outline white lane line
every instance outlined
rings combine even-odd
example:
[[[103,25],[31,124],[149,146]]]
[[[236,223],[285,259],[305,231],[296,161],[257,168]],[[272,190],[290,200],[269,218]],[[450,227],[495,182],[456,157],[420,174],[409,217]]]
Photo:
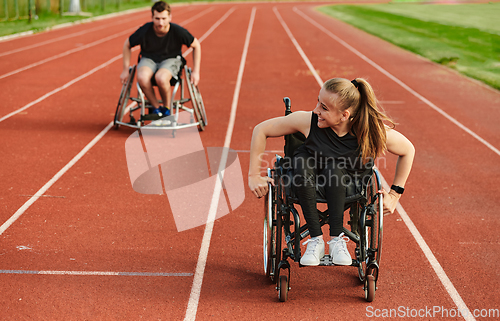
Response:
[[[500,156],[500,150],[495,147],[477,134],[461,123],[443,110],[421,95],[397,78],[367,57],[354,48],[324,27],[315,21],[295,7],[292,9],[299,15],[345,47],[352,52],[385,75],[423,102],[460,128],[483,144],[495,153]]]
[[[0,57],[12,54],[31,49],[63,40],[75,37],[106,28],[109,28],[111,24],[107,24],[102,26],[92,28],[77,32],[62,36],[44,41],[27,46],[0,53]],[[115,22],[111,25],[115,26],[119,24],[128,23],[131,21],[127,20],[125,21]],[[143,18],[138,18],[136,19],[130,19],[133,20],[138,20]]]
[[[221,182],[223,178],[225,165],[227,160],[227,151],[230,146],[235,120],[239,96],[246,59],[255,16],[256,8],[253,6],[251,14],[246,36],[244,48],[240,63],[238,75],[232,103],[229,123],[226,134],[224,145],[224,151],[219,168],[220,178],[216,183],[209,212],[201,246],[190,296],[184,320],[186,321],[195,320],[197,312],[205,268],[207,260],[214,223],[215,218],[217,211],[217,207],[221,190]]]
[[[112,121],[101,133],[97,136],[78,154],[64,167],[48,182],[35,194],[20,208],[0,227],[0,235],[18,219],[35,201],[42,197],[45,192],[68,170],[93,146],[106,134],[113,125]],[[122,57],[122,54],[113,58],[106,63],[93,69],[90,72],[75,79],[73,83],[84,78],[90,74],[102,68],[106,65]],[[59,88],[57,91],[59,91],[66,88],[72,84],[69,83],[64,86]],[[0,119],[0,122],[12,116],[12,113]],[[48,97],[46,94],[44,97],[34,102],[38,102]],[[126,110],[127,110],[136,102],[133,102],[128,105]],[[23,110],[32,106],[33,104],[25,106]],[[19,110],[14,113],[20,113],[22,110]],[[51,92],[49,96],[55,93],[56,92]],[[219,25],[217,21],[215,25]]]
[[[100,271],[55,271],[43,270],[39,271],[33,270],[0,270],[0,274],[20,274],[43,275],[61,275],[84,276],[143,276],[147,277],[154,276],[167,277],[171,277],[192,276],[192,273],[182,273],[150,272],[122,272]]]
[[[97,45],[108,41],[115,38],[120,37],[125,34],[128,34],[137,29],[137,27],[126,29],[126,30],[101,39],[80,47],[72,49],[62,53],[42,60],[23,67],[5,74],[0,75],[0,80],[2,79],[43,64],[54,60],[71,54]],[[209,8],[196,15],[178,24],[185,25],[197,19],[207,13],[213,10],[213,8]]]
[[[221,24],[222,24],[229,15],[233,13],[236,8],[234,7],[232,7],[206,32],[205,33],[203,36],[198,39],[200,43],[204,40]],[[183,55],[185,58],[192,50],[192,48],[190,46]]]
[[[56,55],[50,57],[28,65],[2,75],[0,75],[0,80],[5,78],[27,70],[32,68],[54,60],[89,48],[105,42],[131,32],[131,31],[137,29],[134,27],[121,32],[101,39],[80,47],[69,50],[60,54]]]
[[[64,85],[60,87],[55,89],[48,93],[35,100],[20,108],[0,118],[0,122],[1,122],[15,115],[20,113],[36,104],[57,93],[67,88],[77,82],[89,76],[119,59],[122,58],[122,54],[121,54],[112,58],[106,62],[94,68],[88,72],[70,81]],[[180,23],[181,24],[185,25],[195,20],[193,17]],[[139,50],[139,47],[135,47],[131,50],[134,51]],[[206,10],[202,12],[204,14],[212,10]],[[199,13],[201,14],[196,15],[196,18],[198,18],[203,14]],[[218,26],[220,20],[214,24]],[[214,29],[216,29],[212,27],[209,31]],[[185,56],[189,50],[183,55]],[[202,42],[202,40],[199,41]]]
[[[424,253],[429,262],[443,285],[448,293],[462,313],[465,319],[469,321],[475,320],[466,305],[441,266],[426,243],[416,227],[407,214],[400,203],[398,203],[397,208],[398,212],[404,221],[413,236]],[[386,190],[390,189],[386,181],[382,175],[380,175]],[[321,81],[320,86],[324,83]]]
[[[72,80],[62,86],[55,89],[33,101],[18,109],[0,118],[0,122],[1,122],[15,115],[20,113],[36,104],[57,93],[67,88],[77,82],[93,74],[103,68],[109,65],[122,57],[121,54],[117,56],[100,65]],[[137,47],[133,49],[138,49]]]
[[[409,216],[400,203],[398,203],[396,209],[419,246],[428,260],[436,274],[454,302],[457,308],[466,321],[471,321],[475,320],[468,307],[465,303],[442,267],[412,221]],[[390,187],[382,175],[380,175],[385,190],[390,190]]]
[[[276,7],[273,7],[273,10],[279,21],[289,37],[299,53],[312,73],[314,77],[320,86],[322,86],[323,82],[317,72],[314,68],[312,64],[296,40],[286,24],[279,13]]]
[[[179,23],[179,25],[184,25],[188,24],[193,21],[194,21],[203,16],[209,12],[214,10],[215,8],[213,7],[211,7],[195,15],[188,19],[184,20],[184,21]]]
[[[134,19],[124,20],[115,22],[97,27],[92,28],[77,32],[55,38],[44,41],[27,46],[0,53],[0,57],[39,47],[45,45],[82,35],[99,30],[109,28],[111,25],[114,26],[121,24],[128,23],[135,20],[144,20],[143,17],[137,17]],[[186,24],[197,18],[202,14],[200,13],[182,23]],[[212,6],[211,8],[207,9],[205,13],[214,10]],[[144,9],[140,9],[140,11],[144,11]]]
[[[0,227],[0,236],[8,228],[36,201],[61,177],[97,143],[109,130],[114,124],[113,120],[88,144],[68,163],[55,175],[38,191],[22,206],[4,223]],[[136,105],[136,102],[132,102],[127,106],[125,110],[126,112],[132,107]]]
[[[8,219],[5,223],[0,226],[0,236],[9,227],[41,196],[65,173],[93,147],[109,130],[113,126],[113,122],[111,122],[88,144],[67,164],[55,175],[34,195],[20,208],[16,211],[14,215]]]
[[[127,10],[94,17],[87,19],[80,20],[72,22],[58,24],[52,27],[48,27],[43,29],[36,32],[37,33],[45,32],[53,30],[61,29],[77,25],[84,24],[96,21],[104,20],[112,18],[142,11],[149,11],[151,7],[145,7],[141,8],[131,9]],[[5,42],[15,40],[20,37],[31,36],[35,35],[35,31],[31,30],[27,31],[0,37],[0,42]]]

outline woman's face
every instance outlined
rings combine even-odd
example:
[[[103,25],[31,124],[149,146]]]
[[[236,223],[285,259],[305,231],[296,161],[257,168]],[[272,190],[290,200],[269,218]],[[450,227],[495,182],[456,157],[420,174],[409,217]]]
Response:
[[[318,98],[318,103],[313,111],[318,117],[318,127],[320,128],[335,127],[341,124],[344,116],[344,112],[340,110],[337,105],[337,101],[338,95],[334,93],[330,93],[323,88],[320,91]]]

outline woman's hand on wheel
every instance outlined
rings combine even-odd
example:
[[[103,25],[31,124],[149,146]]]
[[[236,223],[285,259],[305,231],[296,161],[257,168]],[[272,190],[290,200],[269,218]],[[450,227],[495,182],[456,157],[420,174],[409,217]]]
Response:
[[[269,181],[274,187],[274,180],[271,178],[267,176],[253,175],[249,175],[249,180],[248,184],[252,192],[256,197],[260,198],[264,196],[268,193],[268,185]]]
[[[379,193],[383,195],[383,206],[384,214],[393,214],[398,203],[400,197],[401,196],[393,191],[388,193],[384,190],[380,190]]]

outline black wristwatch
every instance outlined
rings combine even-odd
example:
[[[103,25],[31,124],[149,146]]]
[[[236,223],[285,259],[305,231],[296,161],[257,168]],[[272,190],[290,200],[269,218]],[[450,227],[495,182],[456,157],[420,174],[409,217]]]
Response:
[[[396,193],[401,194],[405,193],[404,192],[404,188],[399,186],[393,185],[391,187],[392,191],[393,189]]]

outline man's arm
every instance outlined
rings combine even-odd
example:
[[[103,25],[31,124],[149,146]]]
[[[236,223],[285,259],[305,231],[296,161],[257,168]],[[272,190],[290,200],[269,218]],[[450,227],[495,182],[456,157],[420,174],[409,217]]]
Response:
[[[197,86],[199,82],[200,78],[201,58],[201,45],[199,41],[195,38],[190,47],[193,48],[193,62],[194,64],[191,76],[191,82],[195,85]]]
[[[130,61],[131,55],[131,49],[128,37],[123,46],[123,52],[122,50],[123,60],[123,69],[121,74],[120,77],[121,82],[123,83],[127,80],[129,72]]]

